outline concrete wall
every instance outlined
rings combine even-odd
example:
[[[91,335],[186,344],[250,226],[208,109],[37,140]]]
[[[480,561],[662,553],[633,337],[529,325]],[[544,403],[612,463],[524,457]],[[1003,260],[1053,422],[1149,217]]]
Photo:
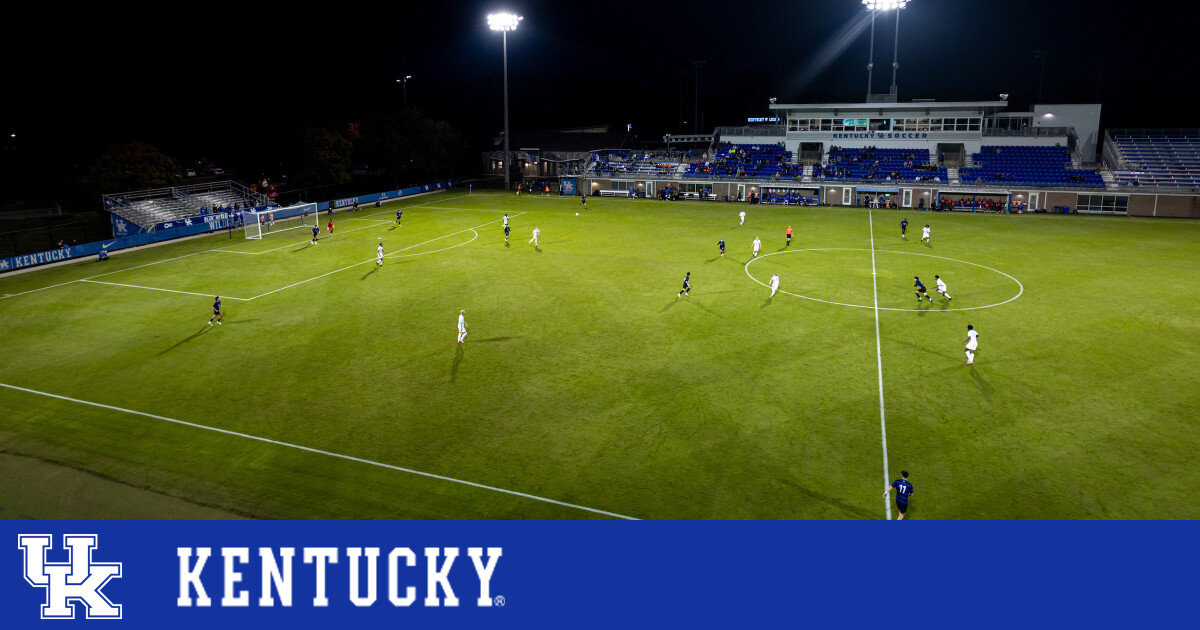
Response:
[[[1011,190],[1012,200],[1029,204],[1031,194],[1036,193],[1040,196],[1035,209],[1053,210],[1054,206],[1068,206],[1074,209],[1078,207],[1078,195],[1086,194],[1127,195],[1129,199],[1128,208],[1130,216],[1188,218],[1200,219],[1200,195],[1133,193],[1110,191],[1068,191],[1023,188]],[[853,185],[788,182],[768,183],[744,182],[746,200],[753,193],[758,193],[762,187],[784,186],[819,190],[823,205],[842,206],[842,190],[849,187],[852,191],[850,206],[862,193]],[[645,192],[645,181],[654,181],[655,192],[664,189],[668,183],[676,186],[682,183],[707,183],[718,200],[726,196],[732,199],[736,198],[739,182],[729,181],[688,180],[682,181],[652,180],[638,180],[638,191]],[[928,187],[913,187],[912,208],[918,208],[919,199],[924,198],[928,208],[938,195],[939,189]],[[609,189],[612,179],[580,179],[580,189],[590,195],[592,191]],[[970,191],[946,191],[941,194],[955,198],[970,198]],[[1000,199],[1008,196],[1002,192],[978,193],[982,197]],[[901,191],[907,187],[896,186]]]
[[[1052,212],[1055,206],[1068,206],[1073,209],[1077,207],[1078,196],[1078,192],[1052,192],[1043,192],[1040,206]]]
[[[1083,161],[1092,162],[1097,160],[1097,146],[1099,142],[1099,124],[1101,109],[1101,104],[1073,104],[1063,105],[1043,104],[1034,106],[1034,124],[1043,127],[1074,127],[1079,141],[1078,147]]]
[[[1146,216],[1176,218],[1200,218],[1200,196],[1166,195],[1130,195],[1129,206],[1129,215],[1134,216]]]

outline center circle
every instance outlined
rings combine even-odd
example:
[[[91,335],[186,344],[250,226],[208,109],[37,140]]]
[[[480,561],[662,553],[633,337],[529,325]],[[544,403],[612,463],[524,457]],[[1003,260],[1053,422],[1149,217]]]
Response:
[[[750,268],[753,263],[784,254],[797,254],[807,252],[872,252],[876,254],[924,257],[973,267],[991,272],[1002,277],[1016,285],[1016,294],[1002,300],[996,295],[989,304],[958,307],[953,304],[967,295],[960,294],[958,299],[951,301],[943,308],[936,309],[924,308],[901,308],[823,299],[780,289],[780,293],[807,300],[846,307],[895,311],[922,312],[958,311],[975,310],[1000,306],[1016,300],[1023,294],[1024,288],[1020,281],[1007,273],[976,263],[925,253],[859,248],[811,248],[775,252],[758,256],[747,262],[744,269],[748,277],[755,282],[765,287],[770,286],[752,275]],[[887,276],[889,281],[895,278],[892,268],[884,268],[876,267],[877,277]],[[935,292],[932,274],[924,281],[932,298],[940,299]],[[961,288],[969,283],[960,283],[955,279],[949,281],[948,293],[954,295],[957,287]],[[875,283],[871,277],[870,268],[866,266],[867,290],[876,290]],[[912,280],[906,280],[910,297],[915,289],[911,288]],[[861,269],[852,270],[862,275]],[[847,272],[846,268],[840,271]]]

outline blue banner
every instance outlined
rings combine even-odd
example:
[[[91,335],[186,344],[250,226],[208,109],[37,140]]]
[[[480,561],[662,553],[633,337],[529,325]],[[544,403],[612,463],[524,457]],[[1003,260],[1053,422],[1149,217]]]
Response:
[[[351,207],[356,203],[362,205],[390,199],[394,199],[421,193],[447,189],[453,187],[453,181],[449,180],[426,185],[359,196],[340,199],[318,205],[321,210],[325,210],[329,208],[339,209]]]
[[[577,182],[576,178],[560,178],[559,183],[560,189],[564,195],[571,196],[576,195],[577,186]]]
[[[921,627],[1174,627],[1194,624],[1198,525],[1194,522],[366,522],[234,522],[0,521],[0,592],[6,628],[40,627],[51,619],[110,619],[115,626],[139,628],[576,627],[840,627],[914,625]]]
[[[26,255],[0,259],[0,273],[69,259],[98,254],[101,249],[110,251],[197,234],[204,232],[228,228],[228,215],[217,213],[155,224],[153,231],[149,232],[128,220],[116,215],[111,215],[114,239],[106,242],[96,242]],[[316,204],[318,211],[327,211],[332,206],[336,208],[352,205],[356,200],[361,204],[452,188],[453,180],[436,183]],[[259,206],[255,210],[264,210],[268,206]],[[289,215],[283,214],[276,218],[284,218]]]
[[[144,231],[106,241],[95,242],[26,255],[0,259],[0,272],[11,271],[27,267],[95,255],[103,249],[111,251],[189,236],[214,230],[208,223],[201,221],[188,225],[178,225],[172,228],[151,232]]]
[[[146,233],[145,229],[122,217],[115,214],[110,215],[113,227],[113,237],[118,238],[137,234]]]

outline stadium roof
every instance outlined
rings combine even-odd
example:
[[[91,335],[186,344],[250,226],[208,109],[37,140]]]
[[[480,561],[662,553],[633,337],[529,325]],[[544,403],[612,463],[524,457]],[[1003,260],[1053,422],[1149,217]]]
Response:
[[[607,126],[560,130],[525,132],[513,132],[510,147],[515,150],[528,148],[554,152],[586,152],[598,149],[609,149],[632,148],[636,143],[636,136],[624,130],[614,132]],[[493,150],[503,150],[503,135],[496,135],[491,138]]]
[[[871,111],[886,112],[940,110],[994,110],[1005,109],[1009,102],[1002,100],[995,101],[953,101],[949,102],[927,101],[916,101],[904,103],[839,103],[817,104],[770,104],[770,110],[799,110],[836,112],[841,111]]]

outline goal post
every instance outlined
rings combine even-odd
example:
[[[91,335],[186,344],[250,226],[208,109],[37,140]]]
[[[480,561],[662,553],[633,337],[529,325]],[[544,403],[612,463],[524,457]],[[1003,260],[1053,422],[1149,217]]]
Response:
[[[311,227],[317,225],[318,206],[314,203],[306,203],[285,207],[271,207],[260,210],[254,210],[246,211],[244,225],[246,239],[259,240],[272,233]]]

